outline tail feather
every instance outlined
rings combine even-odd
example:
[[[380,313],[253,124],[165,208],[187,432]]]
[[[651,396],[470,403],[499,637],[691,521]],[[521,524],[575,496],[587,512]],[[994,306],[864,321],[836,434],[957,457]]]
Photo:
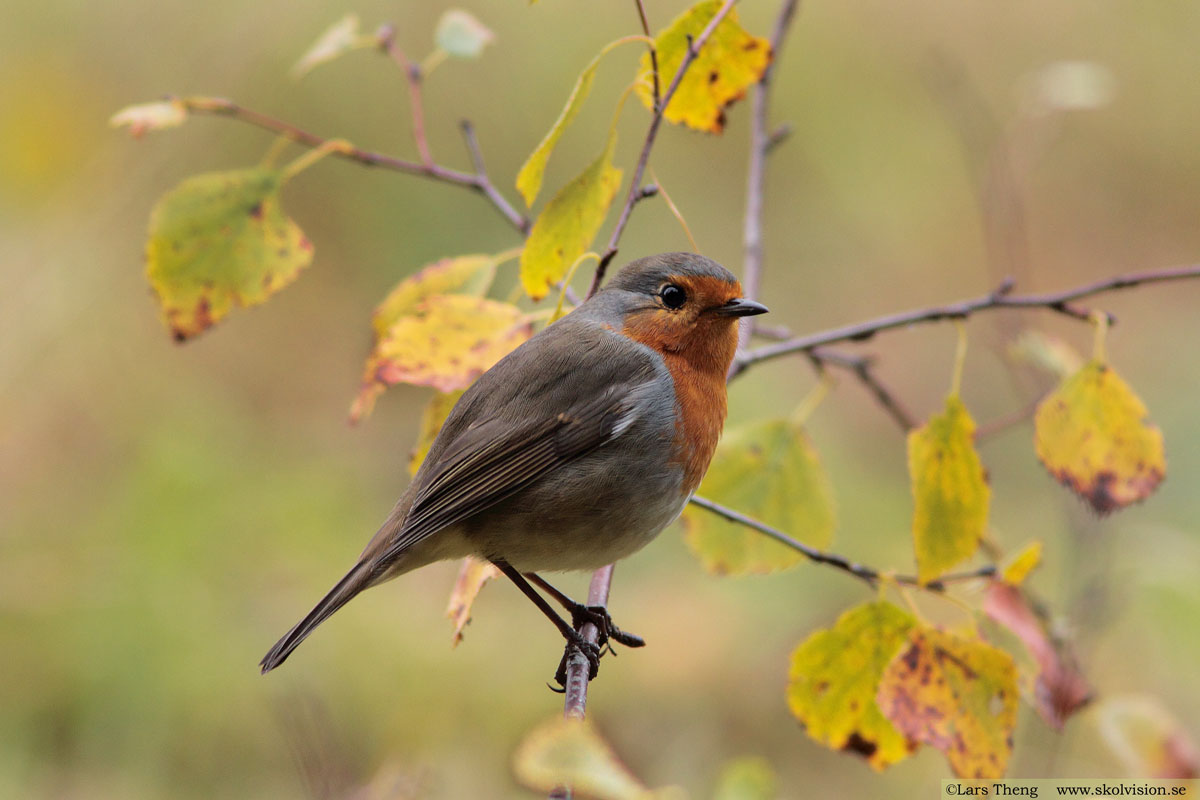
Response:
[[[265,674],[283,663],[293,651],[311,634],[314,629],[362,591],[371,585],[370,576],[371,565],[364,560],[349,571],[317,604],[305,617],[285,634],[260,661],[261,672]]]

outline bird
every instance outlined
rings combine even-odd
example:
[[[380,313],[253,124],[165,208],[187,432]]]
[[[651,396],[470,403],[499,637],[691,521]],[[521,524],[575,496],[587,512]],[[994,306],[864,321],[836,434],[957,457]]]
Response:
[[[501,359],[468,388],[449,414],[415,477],[347,574],[259,662],[263,674],[277,668],[313,630],[363,590],[434,562],[471,556],[493,563],[553,621],[568,643],[556,678],[563,684],[563,667],[573,647],[587,656],[594,677],[601,647],[609,638],[636,647],[645,642],[619,630],[603,608],[580,605],[550,585],[537,573],[593,570],[635,553],[675,520],[698,487],[714,455],[727,412],[726,376],[738,348],[738,319],[767,312],[767,307],[745,296],[737,278],[717,262],[698,254],[676,252],[643,257],[622,267],[598,292]],[[601,633],[598,645],[588,642],[576,631],[583,621],[592,621]],[[572,615],[568,624],[529,582],[534,582]]]

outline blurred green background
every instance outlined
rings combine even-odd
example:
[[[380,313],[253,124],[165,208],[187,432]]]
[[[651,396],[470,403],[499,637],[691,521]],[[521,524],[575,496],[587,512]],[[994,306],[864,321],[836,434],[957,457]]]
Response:
[[[208,798],[335,796],[521,797],[507,764],[521,733],[561,707],[546,687],[561,649],[557,634],[510,585],[487,586],[463,644],[452,650],[444,608],[456,567],[440,564],[363,595],[277,673],[260,678],[255,661],[347,567],[407,481],[406,461],[426,391],[393,388],[363,426],[345,424],[368,344],[370,310],[395,281],[442,255],[506,250],[518,241],[494,208],[464,190],[328,159],[287,186],[284,204],[317,246],[315,262],[290,289],[181,348],[163,330],[142,273],[143,232],[154,199],[189,174],[254,164],[272,139],[238,122],[204,117],[137,142],[105,124],[113,110],[168,93],[218,95],[369,148],[411,157],[406,90],[395,67],[370,52],[355,53],[296,82],[286,71],[324,28],[352,9],[368,28],[393,20],[410,55],[424,55],[442,4],[182,3],[17,0],[0,5],[0,700],[0,796],[28,798]],[[973,3],[805,2],[780,64],[773,114],[795,132],[771,159],[766,216],[770,321],[808,331],[987,291],[1012,271],[1026,290],[1050,290],[1125,271],[1189,262],[1200,247],[1200,7],[1190,0]],[[589,710],[633,770],[651,785],[678,783],[704,798],[726,758],[761,753],[778,768],[784,797],[926,796],[948,769],[931,749],[881,775],[810,742],[782,700],[790,648],[868,593],[840,573],[805,566],[768,578],[718,579],[704,574],[674,527],[617,571],[613,616],[651,644],[605,664]],[[1113,364],[1141,394],[1168,441],[1169,477],[1150,502],[1099,521],[1041,471],[1024,424],[982,446],[993,484],[993,537],[1008,550],[1042,537],[1048,549],[1033,583],[1079,637],[1079,656],[1101,694],[1152,694],[1186,721],[1200,719],[1200,585],[1197,285],[1179,284],[1109,295],[1100,304],[1121,318],[1108,343]],[[435,158],[467,168],[456,124],[473,119],[495,181],[512,200],[515,171],[555,117],[577,73],[607,40],[638,31],[632,4],[547,0],[536,5],[477,1],[466,6],[498,34],[480,62],[447,62],[427,81],[427,118]],[[840,499],[839,551],[881,567],[912,568],[903,436],[849,378],[810,422]],[[724,137],[663,130],[652,163],[708,255],[739,268],[749,108],[734,107]],[[981,422],[1019,408],[1030,395],[999,358],[1007,336],[1026,323],[1060,335],[1086,352],[1091,331],[1041,313],[973,318],[964,399]],[[937,409],[948,386],[955,330],[946,324],[892,333],[854,349],[880,355],[880,373],[919,417]],[[1011,776],[1124,774],[1098,732],[1093,708],[1072,720],[1061,737],[1023,710]],[[551,160],[546,189],[562,184],[599,150],[613,102],[632,75],[639,49],[628,46],[604,62],[593,96]],[[979,193],[998,142],[1006,140],[1026,234],[1026,255],[989,255]],[[815,383],[803,360],[782,360],[755,371],[731,389],[732,422],[789,410]],[[1031,100],[1047,65],[1066,60],[1095,62],[1066,99],[1097,90],[1096,109],[1045,116]],[[622,244],[622,259],[688,245],[664,203],[640,204]],[[631,102],[621,124],[620,162],[631,167],[649,116]],[[777,3],[746,0],[739,10],[750,31],[768,34]],[[1022,240],[1017,219],[986,204],[1007,248]],[[685,4],[649,3],[652,28],[663,28]],[[568,576],[563,588],[583,595],[586,578]]]

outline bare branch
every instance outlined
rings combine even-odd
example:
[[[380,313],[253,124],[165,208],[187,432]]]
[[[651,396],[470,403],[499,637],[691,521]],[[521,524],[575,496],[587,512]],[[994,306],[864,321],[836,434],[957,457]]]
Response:
[[[334,150],[330,154],[366,166],[377,167],[427,178],[472,189],[486,196],[516,230],[525,236],[529,228],[529,221],[511,206],[495,189],[485,175],[466,173],[435,164],[424,164],[353,147]],[[194,97],[190,98],[175,98],[193,113],[206,113],[233,118],[284,136],[301,145],[317,149],[327,144],[328,140],[291,124],[239,105],[227,99]]]
[[[699,496],[692,496],[690,503],[718,515],[727,520],[753,529],[786,546],[801,553],[811,561],[836,568],[874,586],[884,577],[897,583],[939,593],[944,592],[948,583],[993,577],[997,570],[993,564],[972,571],[948,574],[939,579],[922,585],[915,576],[903,575],[886,575],[873,568],[858,564],[840,555],[825,552],[801,543],[784,532],[741,513]]]
[[[762,229],[766,158],[773,145],[773,135],[768,129],[768,114],[770,81],[777,63],[785,36],[799,4],[799,0],[784,0],[770,41],[772,58],[753,90],[752,99],[750,156],[747,174],[747,194],[743,233],[744,251],[742,282],[745,296],[756,300],[760,293],[764,256]],[[738,348],[747,347],[757,323],[754,317],[742,321]]]
[[[816,348],[837,342],[866,340],[883,331],[912,325],[950,319],[964,319],[978,312],[995,309],[1047,309],[1081,320],[1089,320],[1090,311],[1071,305],[1071,301],[1110,291],[1119,290],[1147,284],[1200,277],[1200,265],[1188,265],[1121,275],[1059,292],[1018,296],[1010,294],[1011,284],[1007,282],[988,295],[951,304],[904,312],[759,347],[748,351],[736,358],[729,377],[736,377],[751,365],[789,354],[811,351]]]
[[[651,62],[653,99],[653,108],[656,113],[660,106],[660,75],[656,49],[655,45],[651,43],[648,47]],[[635,2],[643,32],[648,37],[652,38],[644,5],[643,0],[635,0]]]
[[[917,421],[873,372],[874,359],[868,356],[851,355],[823,348],[816,348],[808,353],[816,362],[837,366],[851,372],[871,393],[880,406],[897,424],[904,433],[917,427]]]
[[[427,168],[434,165],[425,130],[422,90],[422,73],[419,65],[410,61],[395,40],[395,26],[390,24],[382,25],[377,33],[380,48],[393,59],[403,72],[409,90],[414,139],[422,162]]]
[[[616,255],[619,242],[641,190],[641,183],[665,110],[678,88],[686,72],[717,26],[731,10],[737,0],[726,0],[700,34],[693,41],[689,36],[689,44],[679,67],[663,95],[661,102],[654,113],[631,179],[629,192],[605,250],[597,267],[587,296],[591,297],[599,289],[609,264]]]

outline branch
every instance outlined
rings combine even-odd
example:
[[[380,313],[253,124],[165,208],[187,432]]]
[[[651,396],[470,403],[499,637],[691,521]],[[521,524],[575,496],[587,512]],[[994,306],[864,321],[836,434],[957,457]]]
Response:
[[[770,83],[785,36],[798,6],[799,0],[784,0],[771,39],[771,60],[753,91],[751,122],[751,141],[747,180],[747,194],[743,236],[744,252],[742,283],[745,297],[755,300],[759,296],[764,259],[762,224],[766,157],[778,140],[768,129],[768,112]],[[738,348],[743,349],[747,346],[757,324],[752,317],[742,321]]]
[[[472,189],[486,196],[517,231],[525,236],[529,228],[529,221],[509,204],[495,189],[485,174],[462,172],[432,163],[424,164],[352,147],[335,150],[330,154],[367,166],[376,167],[419,176]],[[221,98],[192,97],[188,98],[170,98],[182,103],[189,112],[206,113],[233,118],[281,135],[301,145],[312,148],[322,147],[328,140],[293,125]]]
[[[423,104],[421,88],[422,84],[422,75],[420,66],[410,61],[396,42],[394,25],[386,24],[381,26],[377,34],[380,48],[393,59],[403,72],[409,89],[414,139],[423,165],[429,167],[434,164],[425,131]]]
[[[1070,305],[1071,301],[1110,291],[1129,288],[1147,284],[1200,277],[1200,265],[1187,265],[1116,276],[1060,292],[1019,296],[1010,295],[1012,284],[1007,282],[988,295],[951,304],[900,313],[755,348],[736,358],[730,373],[731,378],[740,374],[751,365],[792,353],[809,352],[816,348],[837,342],[866,340],[883,331],[915,324],[951,319],[963,319],[981,311],[1005,308],[1047,309],[1081,320],[1089,320],[1089,311]]]
[[[858,564],[839,555],[825,552],[808,546],[777,529],[734,510],[699,496],[692,496],[690,503],[713,513],[727,520],[753,529],[802,554],[813,562],[833,567],[857,578],[874,587],[883,578],[902,584],[938,593],[944,592],[948,583],[993,577],[997,571],[995,565],[988,565],[972,571],[948,574],[937,580],[921,585],[915,576],[903,575],[888,575],[873,568]]]
[[[652,42],[648,47],[652,69],[653,108],[656,113],[660,106],[660,79],[656,48]],[[652,39],[654,39],[650,31],[643,0],[635,0],[635,3],[644,35]]]
[[[717,26],[731,10],[736,0],[726,0],[696,39],[690,41],[679,68],[663,94],[661,102],[655,110],[631,179],[629,191],[607,246],[596,269],[587,297],[591,297],[599,288],[609,264],[616,255],[619,241],[641,192],[641,183],[665,110],[678,88],[686,72]]]
[[[812,359],[821,364],[834,365],[852,372],[855,376],[872,394],[880,406],[897,424],[905,432],[912,430],[919,424],[915,419],[873,372],[874,359],[870,357],[846,354],[823,348],[815,348],[808,353]]]

